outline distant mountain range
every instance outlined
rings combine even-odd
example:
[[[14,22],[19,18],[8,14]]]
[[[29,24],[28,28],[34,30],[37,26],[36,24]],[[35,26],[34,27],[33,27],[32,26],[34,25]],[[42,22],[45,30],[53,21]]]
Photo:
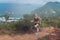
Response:
[[[48,3],[41,7],[36,9],[33,11],[31,12],[34,13],[36,12],[40,14],[39,15],[42,17],[53,17],[60,16],[60,2],[48,2]]]
[[[10,15],[13,17],[21,17],[23,14],[30,13],[34,10],[38,8],[39,7],[41,6],[38,4],[39,5],[35,4],[22,4],[10,3],[0,3],[0,15],[5,14],[6,11],[11,11],[15,14]]]

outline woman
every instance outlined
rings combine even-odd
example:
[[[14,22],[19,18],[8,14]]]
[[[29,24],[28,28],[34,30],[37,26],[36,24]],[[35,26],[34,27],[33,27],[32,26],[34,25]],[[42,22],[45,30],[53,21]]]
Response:
[[[39,30],[39,28],[40,18],[37,13],[35,13],[32,21],[30,21],[34,23],[33,28],[35,32],[36,36],[38,34]]]

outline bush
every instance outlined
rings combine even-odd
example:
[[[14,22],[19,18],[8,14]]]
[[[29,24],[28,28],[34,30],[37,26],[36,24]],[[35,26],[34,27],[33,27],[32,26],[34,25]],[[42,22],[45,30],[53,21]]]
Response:
[[[5,34],[11,33],[15,30],[16,30],[14,25],[16,24],[14,23],[0,23],[0,31],[2,35],[2,33]]]

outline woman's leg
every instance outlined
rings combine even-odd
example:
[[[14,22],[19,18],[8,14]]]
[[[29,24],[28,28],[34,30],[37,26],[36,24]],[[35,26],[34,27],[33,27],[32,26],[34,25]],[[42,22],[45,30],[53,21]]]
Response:
[[[37,28],[37,34],[39,32],[39,28]]]
[[[37,40],[38,38],[39,26],[38,28],[39,24],[35,24],[34,27],[34,32],[36,39]]]
[[[39,26],[37,23],[35,26],[36,27],[35,32],[36,35],[38,35],[39,29],[38,25]]]

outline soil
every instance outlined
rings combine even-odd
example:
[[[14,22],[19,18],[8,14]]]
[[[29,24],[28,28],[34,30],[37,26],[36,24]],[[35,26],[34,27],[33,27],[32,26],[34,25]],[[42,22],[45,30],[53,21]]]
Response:
[[[37,40],[37,38],[41,38],[48,35],[54,31],[54,28],[52,27],[48,27],[46,28],[42,28],[42,29],[38,34],[38,35],[33,34],[35,33],[30,34],[18,35],[20,34],[12,36],[8,35],[0,35],[0,40]],[[52,32],[52,30],[53,30],[53,31]]]

